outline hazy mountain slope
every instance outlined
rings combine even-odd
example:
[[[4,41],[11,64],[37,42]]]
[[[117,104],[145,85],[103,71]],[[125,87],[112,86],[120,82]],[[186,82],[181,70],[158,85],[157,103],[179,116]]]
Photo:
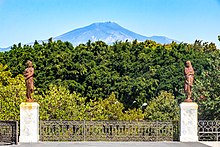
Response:
[[[110,44],[118,40],[118,41],[122,41],[129,40],[129,41],[137,39],[138,41],[153,40],[159,43],[163,43],[162,44],[166,43],[170,43],[175,40],[162,36],[157,36],[147,37],[133,32],[124,28],[117,24],[113,22],[106,22],[102,23],[94,23],[88,26],[77,29],[71,31],[61,35],[54,38],[56,40],[68,41],[72,43],[73,45],[77,45],[81,43],[85,43],[89,40],[93,41],[92,42],[100,40],[105,42],[108,44]]]
[[[116,23],[112,22],[104,22],[102,23],[94,23],[88,26],[76,29],[63,34],[59,36],[53,38],[53,40],[69,41],[70,42],[75,46],[81,43],[85,43],[89,40],[93,41],[91,42],[98,41],[103,41],[107,43],[107,44],[111,44],[115,42],[116,41],[127,41],[125,40],[131,41],[136,39],[139,41],[152,40],[162,44],[166,44],[170,43],[173,41],[179,42],[178,41],[168,38],[164,36],[157,36],[147,37],[136,33],[122,27]],[[6,51],[10,50],[11,46],[7,48],[0,48],[0,52]],[[42,43],[42,41],[47,42],[47,40],[40,40],[37,42]],[[33,42],[26,44],[28,45],[32,45],[35,43]]]

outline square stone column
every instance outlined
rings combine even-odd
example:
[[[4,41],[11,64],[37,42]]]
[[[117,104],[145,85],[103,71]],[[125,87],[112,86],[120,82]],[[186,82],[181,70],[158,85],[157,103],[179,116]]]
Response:
[[[181,117],[180,124],[180,141],[183,142],[197,142],[198,140],[198,107],[197,103],[191,102],[184,102],[180,104]]]
[[[36,102],[22,102],[20,106],[20,133],[19,142],[27,142],[25,143],[32,142],[38,142],[39,140],[39,104]]]

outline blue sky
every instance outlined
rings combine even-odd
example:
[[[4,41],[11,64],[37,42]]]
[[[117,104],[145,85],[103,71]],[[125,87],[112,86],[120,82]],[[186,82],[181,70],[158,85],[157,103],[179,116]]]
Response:
[[[96,22],[103,22],[110,21],[115,22],[124,27],[130,30],[145,36],[159,35],[168,37],[177,40],[189,43],[193,43],[197,39],[209,42],[215,42],[219,49],[220,45],[216,36],[220,35],[220,0],[0,0],[0,47],[7,47],[13,44],[16,44],[20,42],[23,44],[31,42],[35,40],[42,40],[57,36],[77,28],[86,26]]]

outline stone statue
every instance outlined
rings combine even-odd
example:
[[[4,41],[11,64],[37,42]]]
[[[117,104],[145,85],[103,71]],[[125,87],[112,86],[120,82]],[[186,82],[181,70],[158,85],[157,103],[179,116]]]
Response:
[[[26,88],[26,94],[27,100],[25,101],[29,102],[33,102],[33,100],[31,96],[31,92],[32,94],[34,90],[34,79],[33,81],[34,70],[32,62],[31,62],[29,59],[26,63],[27,68],[25,70],[23,74],[25,78]]]
[[[184,74],[185,76],[184,91],[185,92],[187,96],[185,102],[192,102],[191,96],[192,94],[192,87],[194,79],[194,70],[192,66],[190,61],[186,61],[185,64]]]

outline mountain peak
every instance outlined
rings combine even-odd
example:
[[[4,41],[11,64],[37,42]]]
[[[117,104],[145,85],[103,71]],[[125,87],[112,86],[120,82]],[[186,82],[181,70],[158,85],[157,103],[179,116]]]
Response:
[[[84,27],[84,28],[89,29],[95,29],[93,28],[98,29],[96,28],[100,29],[104,29],[109,28],[113,29],[122,28],[121,26],[114,22],[109,22],[111,21],[107,22],[101,22],[93,23],[88,26]],[[79,29],[84,29],[82,28],[81,28]]]
[[[119,26],[117,23],[109,21],[105,22],[98,22],[90,24],[92,25],[98,25],[96,26],[105,25],[115,25]]]

